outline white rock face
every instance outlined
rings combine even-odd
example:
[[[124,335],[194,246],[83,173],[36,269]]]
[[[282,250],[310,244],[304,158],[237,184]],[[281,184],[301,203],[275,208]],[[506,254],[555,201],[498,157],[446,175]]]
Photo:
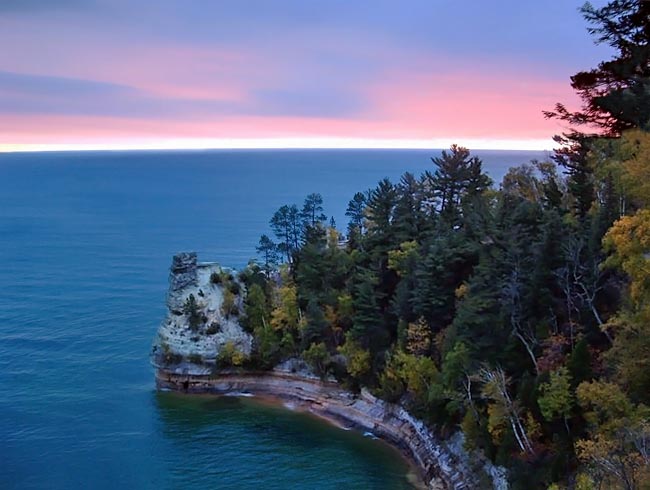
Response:
[[[159,329],[153,346],[152,359],[156,366],[183,365],[183,372],[193,372],[197,374],[202,371],[199,366],[214,364],[223,346],[230,342],[239,352],[249,356],[252,348],[252,336],[245,332],[239,323],[239,315],[225,315],[222,311],[225,288],[231,287],[240,291],[235,297],[235,304],[238,311],[243,312],[244,285],[239,282],[232,270],[223,268],[215,263],[198,263],[196,253],[182,253],[174,256],[170,272],[170,285],[167,298],[168,312]],[[200,319],[193,328],[190,324],[190,318],[184,308],[190,296],[194,297]],[[217,285],[210,280],[213,273],[223,279]]]

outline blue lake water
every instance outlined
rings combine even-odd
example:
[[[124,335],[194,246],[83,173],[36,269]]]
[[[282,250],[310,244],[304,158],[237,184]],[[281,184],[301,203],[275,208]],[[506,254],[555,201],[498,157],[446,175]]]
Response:
[[[319,191],[324,196],[326,212],[344,229],[346,204],[355,192],[373,187],[384,176],[396,181],[403,172],[432,169],[430,158],[440,152],[415,150],[308,150],[257,151],[36,153],[30,154],[0,154],[0,488],[102,489],[119,488],[186,489],[363,489],[396,490],[409,488],[406,465],[390,449],[359,434],[342,431],[306,416],[259,404],[247,399],[195,397],[155,393],[148,355],[152,338],[163,315],[168,269],[173,252],[195,249],[201,260],[215,260],[227,266],[241,267],[253,256],[260,233],[268,232],[268,219],[284,203],[300,205],[306,194]],[[510,166],[547,157],[541,152],[477,152],[491,176],[498,181]]]

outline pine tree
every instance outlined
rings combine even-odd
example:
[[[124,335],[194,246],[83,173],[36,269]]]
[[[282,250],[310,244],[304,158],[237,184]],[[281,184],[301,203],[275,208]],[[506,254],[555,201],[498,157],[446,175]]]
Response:
[[[378,186],[370,192],[366,205],[365,214],[369,234],[384,239],[391,235],[391,226],[393,222],[393,215],[397,200],[397,190],[389,180],[386,178],[379,182]]]
[[[244,316],[243,322],[247,329],[247,330],[251,332],[258,328],[262,327],[266,328],[270,315],[269,307],[267,299],[263,289],[257,284],[253,284],[248,290],[246,297],[244,308],[245,318]]]
[[[563,146],[556,150],[553,159],[557,164],[565,168],[568,175],[567,184],[568,190],[574,200],[573,209],[574,213],[580,220],[584,220],[592,206],[595,199],[595,189],[593,173],[588,157],[591,139],[578,133],[573,133],[569,135],[555,136],[554,139]]]
[[[323,211],[323,199],[320,193],[312,193],[306,197],[300,216],[302,218],[305,227],[314,227],[318,224],[322,224],[327,218]]]
[[[296,205],[284,205],[276,211],[270,221],[270,226],[275,234],[281,242],[278,246],[278,250],[284,254],[288,263],[292,263],[294,258],[294,254],[298,251],[303,230],[303,224],[300,218],[300,214]]]
[[[322,342],[327,336],[327,330],[329,326],[324,315],[323,311],[314,297],[308,300],[306,311],[306,323],[301,332],[301,344],[303,348],[307,348],[314,343]]]
[[[441,156],[431,159],[436,167],[434,172],[425,172],[424,180],[429,192],[430,201],[447,227],[456,227],[460,222],[462,214],[462,202],[464,198],[477,196],[490,186],[491,180],[483,173],[481,160],[476,157],[471,157],[468,149],[456,145],[452,145],[449,153],[443,150]]]
[[[270,272],[277,263],[279,259],[278,246],[265,234],[260,237],[258,246],[256,248],[257,253],[263,257],[263,264],[264,270],[268,275]]]
[[[421,182],[412,174],[407,172],[401,178],[397,188],[397,199],[395,207],[393,220],[395,225],[395,231],[398,243],[419,239],[424,227],[424,219],[422,202],[423,196]]]
[[[619,136],[623,130],[633,128],[650,129],[648,125],[650,121],[650,26],[650,2],[643,0],[613,0],[601,8],[596,8],[587,2],[581,10],[585,18],[592,26],[588,30],[594,36],[597,44],[606,44],[614,48],[616,55],[610,60],[601,62],[596,69],[580,72],[571,77],[571,85],[583,101],[582,111],[569,112],[563,104],[557,104],[554,111],[545,112],[546,117],[562,119],[573,125],[585,125],[600,128],[612,136]]]
[[[378,305],[376,288],[378,281],[376,276],[371,271],[363,271],[355,277],[355,286],[353,292],[353,306],[354,310],[353,321],[353,325],[350,331],[350,336],[351,340],[358,343],[362,348],[377,351],[380,347],[385,346],[388,340],[388,336],[383,326],[383,320]]]
[[[347,208],[345,215],[350,218],[349,224],[349,228],[357,228],[362,235],[364,229],[364,223],[365,217],[364,213],[367,202],[366,195],[361,192],[357,192],[349,202]]]
[[[345,214],[350,218],[347,229],[348,241],[349,248],[353,250],[360,247],[362,238],[365,232],[365,210],[367,202],[366,194],[359,192],[357,192],[349,202]]]

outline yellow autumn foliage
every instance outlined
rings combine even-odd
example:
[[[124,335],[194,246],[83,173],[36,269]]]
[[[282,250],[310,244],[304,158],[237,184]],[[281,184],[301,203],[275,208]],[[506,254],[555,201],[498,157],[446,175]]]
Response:
[[[605,249],[612,253],[604,265],[621,269],[631,278],[630,289],[630,297],[636,304],[647,303],[650,298],[650,209],[642,209],[632,216],[626,216],[616,221],[604,237],[603,242]]]

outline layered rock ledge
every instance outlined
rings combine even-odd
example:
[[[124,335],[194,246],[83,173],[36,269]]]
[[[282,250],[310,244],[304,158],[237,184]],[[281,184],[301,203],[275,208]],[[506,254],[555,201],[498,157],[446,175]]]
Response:
[[[385,402],[375,397],[366,390],[357,395],[344,390],[336,383],[282,371],[262,372],[225,371],[211,376],[177,374],[158,369],[156,377],[157,389],[199,394],[249,394],[274,399],[296,409],[308,411],[340,426],[371,433],[393,445],[419,470],[420,476],[428,489],[484,489],[486,484],[498,489],[508,489],[504,472],[485,461],[471,463],[462,449],[462,436],[454,441],[443,442],[420,421],[413,417],[401,406]]]

